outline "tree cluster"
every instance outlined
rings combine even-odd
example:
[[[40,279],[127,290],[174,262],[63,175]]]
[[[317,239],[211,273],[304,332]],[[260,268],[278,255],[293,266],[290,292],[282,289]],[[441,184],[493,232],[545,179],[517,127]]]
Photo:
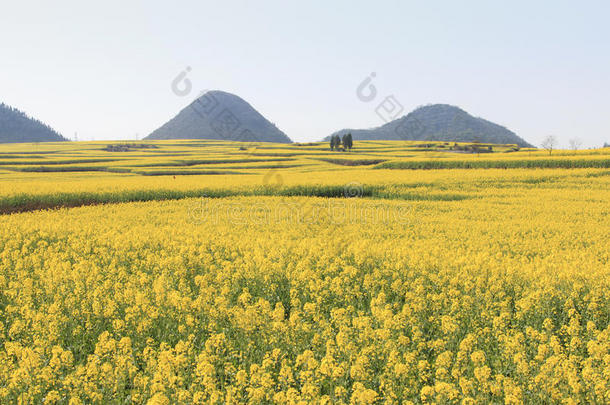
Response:
[[[331,151],[334,150],[340,150],[342,151],[347,150],[351,150],[353,146],[353,141],[351,133],[347,133],[342,136],[336,135],[331,136],[330,141],[330,147]]]

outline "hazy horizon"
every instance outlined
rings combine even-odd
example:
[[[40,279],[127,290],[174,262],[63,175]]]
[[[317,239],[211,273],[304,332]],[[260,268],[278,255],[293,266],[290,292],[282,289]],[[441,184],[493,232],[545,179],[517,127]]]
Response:
[[[471,114],[504,126],[536,146],[546,135],[555,135],[565,148],[570,138],[581,138],[584,147],[598,147],[610,140],[610,117],[606,114],[610,61],[605,41],[610,35],[605,19],[610,6],[601,0],[581,3],[557,2],[550,6],[519,1],[499,5],[482,1],[409,3],[396,1],[289,4],[272,0],[253,4],[244,1],[212,2],[181,2],[170,6],[160,2],[85,4],[74,1],[7,3],[0,18],[0,34],[4,37],[0,100],[51,126],[67,138],[83,140],[141,139],[174,116],[203,90],[214,89],[233,93],[244,99],[294,141],[317,141],[341,128],[371,128],[385,123],[374,110],[386,96],[393,96],[403,106],[402,116],[421,105],[438,103],[456,105]],[[357,97],[357,87],[374,73],[371,82],[378,94],[371,101]],[[182,73],[191,82],[191,91],[172,91],[172,82]]]

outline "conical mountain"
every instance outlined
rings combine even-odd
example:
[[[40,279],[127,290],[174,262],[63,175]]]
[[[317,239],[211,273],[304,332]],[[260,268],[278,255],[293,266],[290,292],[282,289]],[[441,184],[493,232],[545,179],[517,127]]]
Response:
[[[259,113],[248,103],[236,95],[220,91],[208,91],[181,111],[176,116],[146,137],[145,139],[155,140],[170,139],[216,139],[221,140],[291,143],[290,138]]]
[[[516,144],[522,147],[533,147],[528,142],[518,136],[513,132],[502,126],[481,118],[475,117],[458,107],[445,104],[436,104],[420,107],[402,117],[389,122],[379,127],[368,129],[344,129],[330,135],[351,132],[353,140],[419,140],[461,142],[473,142],[507,144]]]
[[[67,140],[49,126],[29,116],[23,112],[15,108],[9,106],[0,102],[0,143],[41,142],[55,142]]]

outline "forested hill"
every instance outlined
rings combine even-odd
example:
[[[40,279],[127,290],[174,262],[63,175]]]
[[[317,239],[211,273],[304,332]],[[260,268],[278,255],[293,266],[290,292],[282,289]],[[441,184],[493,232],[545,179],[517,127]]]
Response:
[[[266,142],[291,143],[290,138],[256,110],[247,102],[238,96],[230,93],[215,90],[207,92],[182,110],[173,118],[151,133],[146,139],[154,140],[173,139],[213,139],[252,142]]]
[[[23,112],[15,108],[9,106],[0,102],[0,143],[38,142],[54,142],[67,140],[49,126],[38,120],[30,117]]]
[[[466,142],[475,142],[505,144],[516,144],[522,147],[533,147],[529,143],[508,129],[502,126],[478,117],[475,117],[458,107],[445,104],[435,104],[420,107],[404,116],[379,127],[368,129],[343,129],[332,134],[342,134],[350,132],[355,140],[420,140]],[[325,140],[331,139],[329,135]]]

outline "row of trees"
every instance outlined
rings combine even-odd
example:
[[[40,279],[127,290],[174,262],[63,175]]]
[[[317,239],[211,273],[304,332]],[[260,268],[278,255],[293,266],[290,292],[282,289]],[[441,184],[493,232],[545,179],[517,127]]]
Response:
[[[542,148],[548,151],[550,156],[552,154],[553,150],[557,149],[559,144],[558,140],[554,135],[549,135],[543,139],[541,144]],[[574,151],[578,150],[582,146],[582,142],[579,138],[574,138],[569,140],[570,149]]]
[[[331,136],[330,141],[330,147],[331,151],[336,149],[337,150],[352,150],[353,142],[351,133],[347,133],[342,136],[336,135]],[[343,145],[343,147],[340,146]]]

